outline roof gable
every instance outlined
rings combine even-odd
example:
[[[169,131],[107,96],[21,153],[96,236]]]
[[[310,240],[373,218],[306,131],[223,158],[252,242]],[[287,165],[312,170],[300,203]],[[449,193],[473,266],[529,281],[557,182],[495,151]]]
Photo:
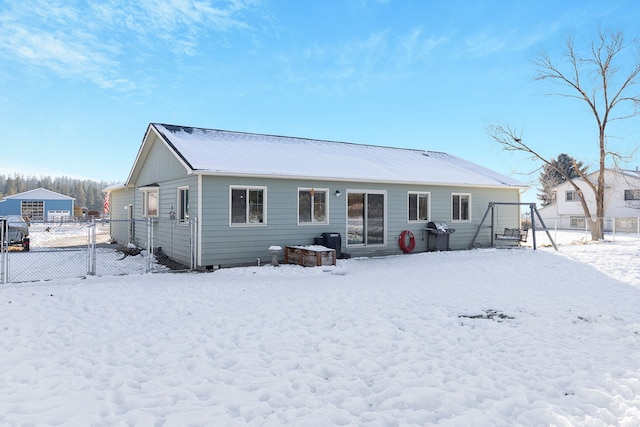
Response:
[[[75,198],[42,188],[35,189],[5,197],[5,199],[20,199],[43,200],[75,200]]]
[[[171,153],[180,165],[179,167],[184,173],[188,173],[192,171],[191,167],[170,144],[157,130],[151,123],[148,127],[129,175],[123,186],[125,188],[130,186],[137,185],[139,179],[144,172],[144,166],[153,152],[158,153],[158,150],[166,150]],[[158,173],[157,169],[155,172]]]
[[[504,175],[446,153],[290,137],[247,133],[159,124],[150,125],[174,152],[177,158],[193,173],[208,174],[339,180],[358,182],[378,182],[527,188],[525,184]]]

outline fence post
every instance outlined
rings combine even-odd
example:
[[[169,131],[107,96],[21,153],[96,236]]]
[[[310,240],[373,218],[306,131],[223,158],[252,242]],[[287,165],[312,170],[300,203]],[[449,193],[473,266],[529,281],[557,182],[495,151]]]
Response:
[[[4,284],[8,282],[8,249],[5,243],[5,230],[4,223],[0,223],[3,226],[0,226],[0,268],[1,266],[0,273],[0,283]]]
[[[91,222],[88,227],[87,232],[87,248],[88,252],[87,263],[88,261],[87,270],[87,275],[96,275],[96,228],[95,219],[92,218]]]
[[[195,270],[197,263],[197,217],[194,217],[190,222],[191,229],[190,236],[190,268],[192,271]]]
[[[153,231],[152,220],[151,218],[147,218],[147,252],[146,269],[146,273],[150,272],[152,268],[153,244],[153,234],[152,236]]]
[[[616,226],[615,224],[616,222],[614,217],[612,220],[612,241],[616,242],[615,241],[616,233]],[[603,231],[603,235],[604,237],[604,233]]]
[[[589,241],[589,225],[590,217],[588,220],[585,216],[585,243]]]

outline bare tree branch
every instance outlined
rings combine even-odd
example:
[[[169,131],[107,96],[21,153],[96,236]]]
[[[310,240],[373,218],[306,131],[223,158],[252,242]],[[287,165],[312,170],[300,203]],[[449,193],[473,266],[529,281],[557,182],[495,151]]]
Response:
[[[547,53],[542,52],[534,62],[537,73],[536,81],[549,81],[563,89],[551,95],[581,100],[586,103],[598,127],[598,168],[595,183],[588,179],[586,170],[576,169],[580,178],[595,195],[596,203],[595,219],[593,220],[581,188],[575,181],[559,170],[580,196],[585,217],[590,224],[593,239],[603,238],[602,221],[604,214],[604,203],[605,175],[607,160],[611,160],[614,164],[623,159],[630,158],[638,149],[633,150],[631,154],[624,154],[610,148],[606,130],[610,122],[632,118],[640,115],[640,92],[631,92],[640,82],[640,63],[637,59],[629,67],[622,56],[629,47],[639,47],[638,39],[632,40],[629,44],[625,43],[623,33],[599,30],[587,49],[583,51],[577,49],[572,38],[568,38],[562,55],[563,61],[557,65]],[[534,149],[532,145],[523,142],[522,133],[504,124],[487,126],[487,132],[505,151],[515,151],[523,153],[533,160],[552,166],[551,162]],[[618,80],[619,64],[625,65],[623,78]],[[624,105],[630,105],[634,111],[618,111]],[[587,78],[594,75],[595,79]]]

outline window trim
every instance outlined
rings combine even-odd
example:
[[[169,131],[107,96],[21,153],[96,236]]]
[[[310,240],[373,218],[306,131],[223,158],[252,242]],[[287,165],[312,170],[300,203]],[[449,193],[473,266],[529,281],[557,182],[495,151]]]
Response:
[[[142,193],[142,216],[150,218],[159,218],[160,205],[159,194],[159,186],[149,186],[138,188]],[[156,194],[156,214],[149,214],[149,198],[150,194]]]
[[[35,220],[37,221],[46,219],[46,204],[44,200],[22,200],[20,203],[20,215],[23,217],[29,217],[30,220]]]
[[[459,223],[468,222],[468,223],[472,222],[472,193],[451,193],[451,222],[455,222]],[[468,197],[468,218],[464,219],[458,218],[460,219],[454,219],[454,208],[453,210],[454,202],[454,197]],[[461,211],[457,214],[461,217],[462,212]],[[463,206],[460,202],[460,208]]]
[[[263,227],[267,225],[267,186],[238,185],[229,185],[229,227]],[[262,222],[256,223],[248,222],[250,205],[247,203],[245,206],[246,214],[246,218],[244,223],[233,222],[233,199],[232,201],[233,190],[245,190],[245,197],[248,197],[248,192],[252,190],[261,190],[263,199],[262,206]]]
[[[423,191],[408,191],[407,196],[407,223],[425,223],[430,221],[431,217],[431,193]],[[423,220],[419,218],[419,211],[420,213],[419,204],[420,196],[426,196],[427,200],[427,219]],[[417,208],[416,217],[417,219],[413,220],[411,219],[410,202],[411,195],[417,195],[416,204],[416,210]]]
[[[177,223],[180,225],[187,225],[189,222],[189,186],[181,186],[177,188],[177,200],[176,204],[177,208],[176,217]],[[186,190],[187,197],[186,204],[186,210],[183,210],[182,197],[183,193]]]
[[[636,189],[627,189],[625,190],[624,191],[624,201],[635,201],[640,200],[640,190]]]
[[[572,229],[584,229],[586,226],[586,218],[583,216],[575,215],[571,215],[569,218],[569,227]]]
[[[296,195],[296,209],[297,225],[302,226],[329,225],[329,188],[302,187],[298,187]],[[311,201],[311,222],[300,222],[300,191],[311,191],[314,191]],[[315,193],[320,192],[325,193],[325,221],[319,222],[314,220],[314,216],[315,202],[314,204]]]
[[[575,190],[566,190],[565,193],[565,202],[578,202],[580,201],[580,197],[579,193]],[[569,194],[572,194],[571,199],[568,198]]]
[[[347,247],[364,248],[371,247],[375,248],[380,247],[386,247],[388,244],[389,224],[388,217],[388,209],[389,203],[387,190],[347,188],[345,198],[347,219],[346,217],[346,241]],[[365,238],[363,243],[354,243],[349,241],[349,194],[361,194],[365,195],[365,205],[366,206],[369,195],[379,195],[383,196],[383,213],[382,218],[383,224],[382,243],[370,243],[368,237],[367,208],[365,206],[364,220],[364,224],[365,230],[364,234]]]

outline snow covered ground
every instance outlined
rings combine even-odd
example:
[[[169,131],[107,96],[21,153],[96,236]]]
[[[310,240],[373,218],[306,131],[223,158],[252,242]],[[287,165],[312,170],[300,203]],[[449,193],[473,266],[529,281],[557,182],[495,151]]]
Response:
[[[30,237],[32,249],[38,250],[40,248],[80,246],[86,246],[89,232],[90,224],[86,222],[52,223],[41,223],[35,222],[30,225]],[[109,224],[98,220],[95,224],[96,243],[106,243],[110,241],[109,230]]]
[[[559,249],[494,249],[416,254],[382,258],[339,260],[336,267],[265,266],[220,270],[212,273],[138,275],[6,284],[0,288],[0,426],[58,425],[63,426],[405,426],[409,425],[476,426],[638,426],[640,418],[640,238],[617,236],[615,242],[561,244]],[[566,235],[564,242],[579,241],[581,236]]]

